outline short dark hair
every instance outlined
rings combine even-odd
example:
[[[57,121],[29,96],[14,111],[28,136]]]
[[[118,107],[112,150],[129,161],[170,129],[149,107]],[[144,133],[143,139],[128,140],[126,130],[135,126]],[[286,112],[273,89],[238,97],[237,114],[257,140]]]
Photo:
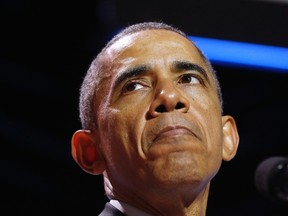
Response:
[[[97,127],[96,120],[96,113],[94,100],[96,96],[96,90],[100,80],[98,74],[105,70],[105,62],[103,59],[103,55],[108,48],[120,39],[125,36],[138,32],[148,30],[166,30],[178,33],[179,34],[191,41],[191,42],[196,48],[213,76],[215,83],[217,87],[218,96],[222,110],[223,102],[221,90],[217,76],[215,70],[213,69],[209,60],[195,44],[188,37],[184,32],[177,28],[171,25],[166,24],[162,22],[144,22],[131,25],[123,29],[112,38],[105,46],[92,62],[85,76],[82,84],[80,89],[80,93],[79,110],[81,123],[83,129],[93,129]]]

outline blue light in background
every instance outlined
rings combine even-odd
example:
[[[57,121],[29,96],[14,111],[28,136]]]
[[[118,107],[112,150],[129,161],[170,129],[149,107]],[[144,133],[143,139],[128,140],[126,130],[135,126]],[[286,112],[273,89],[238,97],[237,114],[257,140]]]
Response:
[[[261,69],[273,71],[284,72],[288,73],[288,48],[256,44],[224,40],[192,36],[188,36],[203,52],[210,60],[214,64],[230,66],[243,67]]]

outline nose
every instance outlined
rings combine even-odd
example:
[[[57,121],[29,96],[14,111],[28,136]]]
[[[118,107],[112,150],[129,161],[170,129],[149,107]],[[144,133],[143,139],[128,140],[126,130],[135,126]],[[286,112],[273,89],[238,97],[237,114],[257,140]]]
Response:
[[[185,113],[188,112],[189,108],[189,102],[182,92],[178,89],[177,88],[173,82],[166,81],[161,84],[160,83],[157,89],[156,87],[156,93],[153,101],[151,105],[149,110],[150,114],[152,117],[156,117],[160,115],[162,113],[176,111]]]

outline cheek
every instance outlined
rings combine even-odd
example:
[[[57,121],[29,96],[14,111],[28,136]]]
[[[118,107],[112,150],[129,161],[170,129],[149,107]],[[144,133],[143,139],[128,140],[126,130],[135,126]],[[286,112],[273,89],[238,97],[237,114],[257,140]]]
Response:
[[[211,91],[210,91],[202,89],[201,90],[192,92],[191,95],[191,96],[193,99],[193,103],[197,104],[202,111],[205,112],[210,115],[215,115],[215,112],[217,115],[221,114],[221,108],[218,96]]]
[[[141,147],[140,143],[141,139],[141,135],[143,130],[144,125],[143,118],[144,120],[143,114],[138,113],[140,109],[136,109],[131,106],[126,106],[126,107],[121,109],[121,110],[113,108],[107,108],[107,114],[105,119],[106,125],[104,128],[101,128],[102,132],[103,140],[111,147],[109,151],[111,156],[115,159],[117,158],[121,161],[126,160],[126,163],[132,163],[139,154],[139,147]]]
[[[150,105],[149,101],[150,101],[145,92],[142,94],[138,93],[130,96],[121,98],[121,100],[115,102],[112,109],[114,113],[113,124],[120,130],[121,130],[129,136],[129,139],[137,139],[132,141],[136,142],[139,141],[137,138],[140,138],[141,134],[142,134],[145,123],[146,118],[145,117]]]
[[[210,166],[217,170],[219,169],[222,159],[223,138],[222,135],[222,122],[219,114],[215,113],[211,113],[209,116],[207,113],[207,132],[206,130],[207,136],[206,134],[207,140],[207,147],[208,157],[211,158],[212,163],[210,163]]]
[[[205,142],[207,154],[207,157],[213,159],[216,166],[216,161],[222,161],[222,127],[221,112],[221,108],[219,100],[217,95],[213,94],[208,94],[205,92],[199,92],[193,96],[193,101],[191,106],[191,112],[195,115],[198,120],[205,138]]]
[[[114,109],[113,114],[106,118],[108,127],[106,131],[102,133],[105,138],[106,142],[103,147],[105,158],[108,163],[107,172],[111,179],[117,181],[112,184],[121,184],[121,187],[129,187],[136,179],[141,178],[141,172],[145,167],[145,161],[143,160],[142,153],[141,143],[139,142],[141,135],[141,125],[134,116],[138,116],[136,112],[132,112],[132,109],[127,109],[119,111]]]

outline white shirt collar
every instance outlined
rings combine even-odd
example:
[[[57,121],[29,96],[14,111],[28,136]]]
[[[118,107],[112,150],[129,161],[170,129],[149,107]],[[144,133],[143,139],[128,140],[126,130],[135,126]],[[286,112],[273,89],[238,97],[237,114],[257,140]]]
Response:
[[[120,211],[128,216],[135,216],[133,215],[142,216],[151,216],[151,215],[135,207],[123,202],[116,200],[110,200],[110,204],[112,205]]]

